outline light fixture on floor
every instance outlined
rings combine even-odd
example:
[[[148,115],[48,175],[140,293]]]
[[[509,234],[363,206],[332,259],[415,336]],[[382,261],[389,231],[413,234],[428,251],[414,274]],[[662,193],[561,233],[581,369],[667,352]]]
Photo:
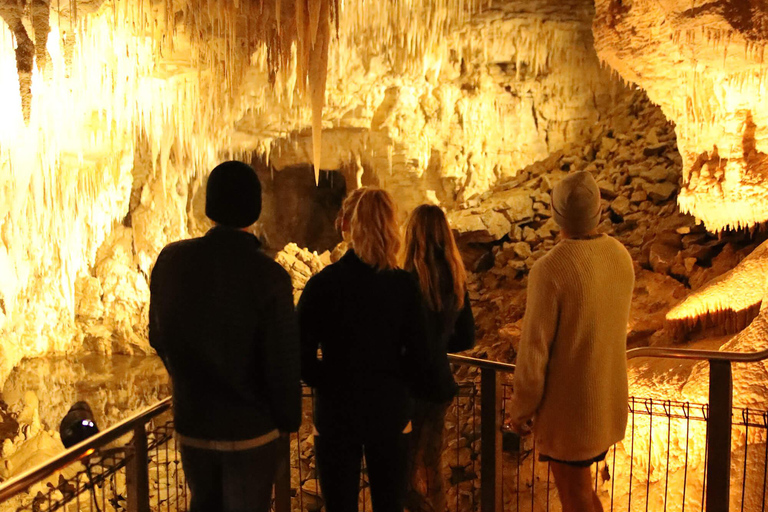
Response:
[[[74,404],[69,410],[62,420],[59,430],[62,442],[67,449],[83,441],[99,432],[98,426],[96,425],[91,408],[86,402],[82,401]]]
[[[81,401],[74,404],[69,410],[62,420],[59,429],[60,435],[62,442],[67,449],[78,444],[95,435],[99,432],[98,426],[96,425],[91,408],[86,402]],[[90,449],[85,453],[83,461],[92,491],[91,493],[96,511],[101,512],[95,493],[95,485],[91,468],[91,464],[88,456],[92,454],[94,450]]]

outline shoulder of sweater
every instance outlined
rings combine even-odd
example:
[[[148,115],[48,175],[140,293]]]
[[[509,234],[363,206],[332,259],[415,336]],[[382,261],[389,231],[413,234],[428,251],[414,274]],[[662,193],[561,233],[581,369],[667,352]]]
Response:
[[[315,293],[326,288],[334,289],[338,286],[339,282],[347,276],[351,276],[351,271],[342,259],[325,267],[316,274],[310,277],[305,287],[305,294],[311,287],[311,292]]]
[[[551,281],[557,268],[556,263],[558,256],[556,251],[557,245],[547,253],[536,261],[531,268],[529,274],[529,282],[533,281],[539,284],[546,282]]]
[[[582,254],[587,245],[583,245],[575,241],[562,241],[557,244],[547,253],[536,261],[532,267],[531,272],[538,281],[551,279],[560,274],[560,263],[568,260],[577,261]],[[633,266],[631,256],[625,246],[616,239],[607,235],[605,235],[592,242],[599,242],[604,251],[609,253],[616,257],[625,258],[629,265]]]
[[[256,250],[255,259],[262,268],[270,275],[274,276],[278,282],[283,280],[283,283],[287,283],[292,286],[291,276],[283,266],[260,250]]]
[[[631,255],[626,247],[617,239],[613,237],[606,235],[607,242],[606,243],[611,246],[615,253],[617,257],[623,257],[628,264],[634,268],[634,264]]]

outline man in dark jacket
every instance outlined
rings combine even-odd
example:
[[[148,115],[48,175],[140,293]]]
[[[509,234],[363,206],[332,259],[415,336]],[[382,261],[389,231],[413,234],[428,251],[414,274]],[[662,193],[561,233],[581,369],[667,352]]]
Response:
[[[253,169],[244,163],[232,161],[221,164],[212,171],[207,184],[206,215],[217,224],[203,237],[171,243],[162,250],[152,271],[149,334],[150,342],[163,360],[172,379],[176,431],[181,443],[182,464],[192,493],[191,512],[246,511],[266,512],[269,508],[278,461],[279,434],[297,431],[301,418],[301,396],[298,341],[290,278],[286,271],[262,252],[257,238],[245,230],[258,219],[261,208],[261,186]]]

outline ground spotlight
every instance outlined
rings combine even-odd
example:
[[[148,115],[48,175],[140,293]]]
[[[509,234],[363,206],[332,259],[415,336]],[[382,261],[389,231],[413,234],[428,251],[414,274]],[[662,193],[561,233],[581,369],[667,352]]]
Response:
[[[62,442],[67,449],[98,433],[99,429],[95,422],[91,408],[86,402],[81,401],[74,404],[69,410],[62,420],[59,429]]]

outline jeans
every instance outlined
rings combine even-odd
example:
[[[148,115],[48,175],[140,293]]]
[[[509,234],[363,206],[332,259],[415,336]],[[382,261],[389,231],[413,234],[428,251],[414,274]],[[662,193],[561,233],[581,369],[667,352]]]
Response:
[[[278,444],[280,439],[252,449],[239,451],[219,451],[196,448],[181,445],[181,455],[183,468],[191,493],[191,501],[190,512],[268,512],[271,504],[272,491],[277,471],[278,455]]]
[[[444,481],[442,470],[442,456],[444,440],[445,419],[447,411],[452,402],[436,403],[421,401],[417,401],[414,411],[413,424],[413,429],[408,458],[409,470],[407,505],[410,512],[446,512],[447,508]]]
[[[373,512],[403,512],[407,477],[407,464],[406,460],[409,434],[399,433],[392,435],[359,442],[342,437],[322,434],[315,437],[315,446],[320,485],[327,512],[358,512],[358,497],[360,486],[361,462],[364,453],[368,474]]]

